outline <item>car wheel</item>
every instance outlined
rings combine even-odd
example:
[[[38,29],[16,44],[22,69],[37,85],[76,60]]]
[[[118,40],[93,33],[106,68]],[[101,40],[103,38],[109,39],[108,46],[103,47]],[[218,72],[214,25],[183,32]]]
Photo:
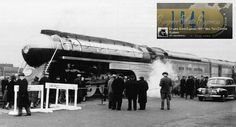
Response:
[[[199,101],[203,101],[203,97],[198,97]]]

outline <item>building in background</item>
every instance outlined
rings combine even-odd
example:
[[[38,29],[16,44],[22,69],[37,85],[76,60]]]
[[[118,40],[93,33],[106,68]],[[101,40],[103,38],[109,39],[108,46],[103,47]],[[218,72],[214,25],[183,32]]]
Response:
[[[2,90],[1,86],[2,88],[1,84],[1,80],[5,77],[3,76],[9,76],[9,77],[19,72],[22,72],[23,69],[18,67],[14,67],[13,64],[9,64],[5,63],[7,64],[3,63],[0,63],[0,106],[2,103],[1,98],[2,100],[2,95],[1,88]]]
[[[18,73],[18,71],[22,71],[23,70],[18,67],[14,67],[13,64],[4,64],[0,63],[0,77],[7,76],[11,76],[15,74],[16,73]]]

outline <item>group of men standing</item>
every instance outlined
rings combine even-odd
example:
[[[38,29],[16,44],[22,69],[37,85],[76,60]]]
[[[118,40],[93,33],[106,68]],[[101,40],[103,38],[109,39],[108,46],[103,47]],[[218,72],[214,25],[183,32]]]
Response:
[[[134,76],[124,77],[121,75],[117,75],[113,74],[109,80],[108,83],[108,95],[109,101],[108,108],[114,110],[121,110],[122,103],[123,93],[125,93],[125,95],[128,100],[128,109],[126,110],[132,110],[132,106],[133,108],[133,110],[137,110],[137,98],[140,107],[139,110],[145,110],[147,101],[147,96],[148,84],[144,79],[144,77],[140,77],[140,78],[137,82],[136,79]]]
[[[18,97],[17,104],[19,110],[18,112],[18,116],[21,116],[22,114],[22,108],[26,108],[25,109],[27,113],[26,115],[28,116],[31,115],[30,107],[30,103],[28,91],[28,82],[25,78],[25,77],[24,73],[18,73],[20,74],[15,76],[11,76],[11,78],[9,82],[7,79],[2,80],[1,84],[3,89],[2,88],[4,94],[4,98],[6,98],[7,105],[6,103],[5,108],[11,108],[11,107],[14,103],[14,87],[15,85],[19,85]]]
[[[186,100],[187,99],[189,95],[191,100],[192,99],[193,99],[195,95],[196,97],[197,91],[197,89],[200,88],[205,88],[207,85],[208,78],[207,76],[205,77],[201,76],[201,79],[198,79],[192,76],[188,76],[187,80],[185,76],[184,75],[180,81],[180,95],[183,99],[185,95]]]
[[[4,77],[4,78],[1,82],[3,97],[3,104],[2,108],[10,109],[14,103],[14,87],[16,80],[15,76],[11,76],[10,78],[6,77]]]
[[[144,79],[144,77],[139,77],[139,81],[138,79],[137,81],[135,76],[124,77],[121,75],[117,75],[113,74],[109,79],[107,85],[108,97],[109,101],[108,108],[114,110],[121,110],[122,102],[123,97],[125,96],[128,100],[128,109],[126,110],[137,110],[137,101],[139,104],[139,110],[144,110],[146,109],[147,97],[148,83]],[[13,80],[16,82],[14,84],[19,84],[18,100],[19,116],[23,115],[22,114],[22,110],[23,106],[25,108],[27,113],[26,115],[31,115],[30,109],[29,106],[30,104],[29,97],[27,89],[28,89],[28,82],[25,78],[23,73],[20,73],[18,78]],[[168,79],[168,73],[163,71],[162,75],[164,76],[160,81],[159,87],[160,85],[161,89],[161,92],[160,90],[162,102],[161,103],[161,110],[164,110],[164,104],[166,99],[167,106],[167,110],[170,110],[171,91],[172,85],[172,81],[169,77]],[[192,93],[188,93],[188,91],[194,92],[193,91],[192,85],[188,87],[188,84],[193,84],[195,81],[190,76],[187,80],[183,77],[181,80],[181,84],[180,85],[182,91],[185,87],[186,99],[189,94],[191,98]],[[38,80],[39,84],[41,84],[45,85],[45,83],[49,81],[48,75],[45,75],[39,82]],[[79,78],[77,82],[79,84],[84,81]],[[201,83],[204,83],[206,79],[202,79]]]
[[[73,81],[67,82],[62,78],[60,76],[56,76],[54,80],[51,80],[48,73],[47,73],[39,80],[39,84],[40,84],[44,86],[44,102],[44,106],[45,108],[46,98],[47,91],[46,88],[46,83],[71,83],[76,84],[78,85],[78,89],[77,96],[78,94],[77,103],[81,103],[81,102],[86,100],[86,95],[87,89],[85,84],[84,77],[80,75],[82,74],[77,74],[77,76]],[[50,89],[49,96],[49,103],[48,107],[50,107],[50,103],[51,104],[55,103],[56,97],[56,90],[54,89]],[[62,89],[60,91],[59,89],[58,103],[64,103],[66,98],[66,91]],[[74,91],[70,90],[69,91],[69,101],[71,101],[76,98],[74,96]]]

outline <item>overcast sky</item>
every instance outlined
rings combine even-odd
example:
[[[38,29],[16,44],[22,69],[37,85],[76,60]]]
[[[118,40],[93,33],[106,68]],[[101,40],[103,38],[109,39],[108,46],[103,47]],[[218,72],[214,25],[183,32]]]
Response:
[[[0,63],[12,63],[17,66],[20,66],[23,61],[21,53],[23,46],[33,42],[29,42],[30,38],[39,36],[41,29],[51,29],[74,33],[82,34],[119,40],[142,45],[154,46],[174,51],[191,53],[203,57],[222,59],[236,61],[236,39],[226,39],[228,40],[220,39],[171,39],[169,40],[156,38],[156,2],[170,2],[171,0],[0,0]],[[236,3],[234,0],[215,0],[214,1],[225,2],[231,2]],[[235,4],[233,7],[233,13],[235,16]],[[200,2],[206,2],[206,0],[195,0]],[[186,0],[172,0],[182,2]],[[193,0],[188,0],[189,3],[195,1]],[[235,32],[235,24],[233,24],[234,30]],[[214,2],[212,0],[208,2]],[[234,16],[234,22],[236,17]],[[234,32],[234,37],[236,36]]]

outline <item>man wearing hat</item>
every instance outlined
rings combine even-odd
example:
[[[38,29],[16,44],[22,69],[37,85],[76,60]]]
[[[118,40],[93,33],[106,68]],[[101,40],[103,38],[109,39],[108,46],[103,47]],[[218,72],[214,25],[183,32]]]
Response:
[[[44,94],[43,98],[45,98],[43,100],[45,101],[43,102],[45,106],[46,102],[46,94],[47,94],[46,90],[47,92],[46,87],[46,83],[47,83],[51,82],[49,78],[49,73],[44,73],[43,77],[39,80],[39,84],[42,85],[43,85],[45,93],[44,91]]]
[[[77,78],[75,80],[74,78],[74,83],[78,85],[78,92],[77,96],[78,94],[77,102],[80,103],[85,99],[83,99],[86,95],[87,90],[84,88],[86,88],[84,80],[84,77],[81,77],[81,74],[77,74]]]
[[[124,81],[121,74],[119,74],[117,78],[113,80],[115,81],[112,82],[111,88],[112,86],[113,98],[112,105],[113,103],[112,109],[115,110],[115,109],[117,110],[121,110],[122,102],[122,97],[124,89]]]
[[[144,80],[144,76],[143,78],[142,76],[138,78],[141,79],[137,82],[138,86],[138,102],[140,106],[139,110],[145,110],[146,109],[147,97],[147,90],[149,89],[148,84],[146,80]]]
[[[170,78],[168,78],[168,74],[167,72],[163,72],[162,75],[164,76],[161,80],[159,86],[160,84],[161,90],[161,100],[162,98],[161,105],[161,110],[164,110],[164,102],[166,98],[167,104],[167,110],[170,110],[170,98],[171,100],[170,95],[171,97],[170,92],[172,84],[172,82]]]
[[[18,104],[19,112],[18,116],[21,116],[22,114],[22,108],[24,107],[27,113],[26,115],[28,116],[32,115],[31,114],[29,106],[30,105],[29,103],[28,88],[28,82],[25,78],[24,75],[25,77],[24,73],[20,73],[19,76],[19,78],[17,82],[17,85],[19,85],[18,100]]]
[[[114,79],[115,81],[116,76],[114,73],[111,77],[110,75],[110,79],[108,81],[107,88],[108,86],[107,90],[108,88],[108,100],[109,100],[108,104],[108,108],[111,109],[112,109],[114,97],[113,99],[113,93],[112,86]]]

